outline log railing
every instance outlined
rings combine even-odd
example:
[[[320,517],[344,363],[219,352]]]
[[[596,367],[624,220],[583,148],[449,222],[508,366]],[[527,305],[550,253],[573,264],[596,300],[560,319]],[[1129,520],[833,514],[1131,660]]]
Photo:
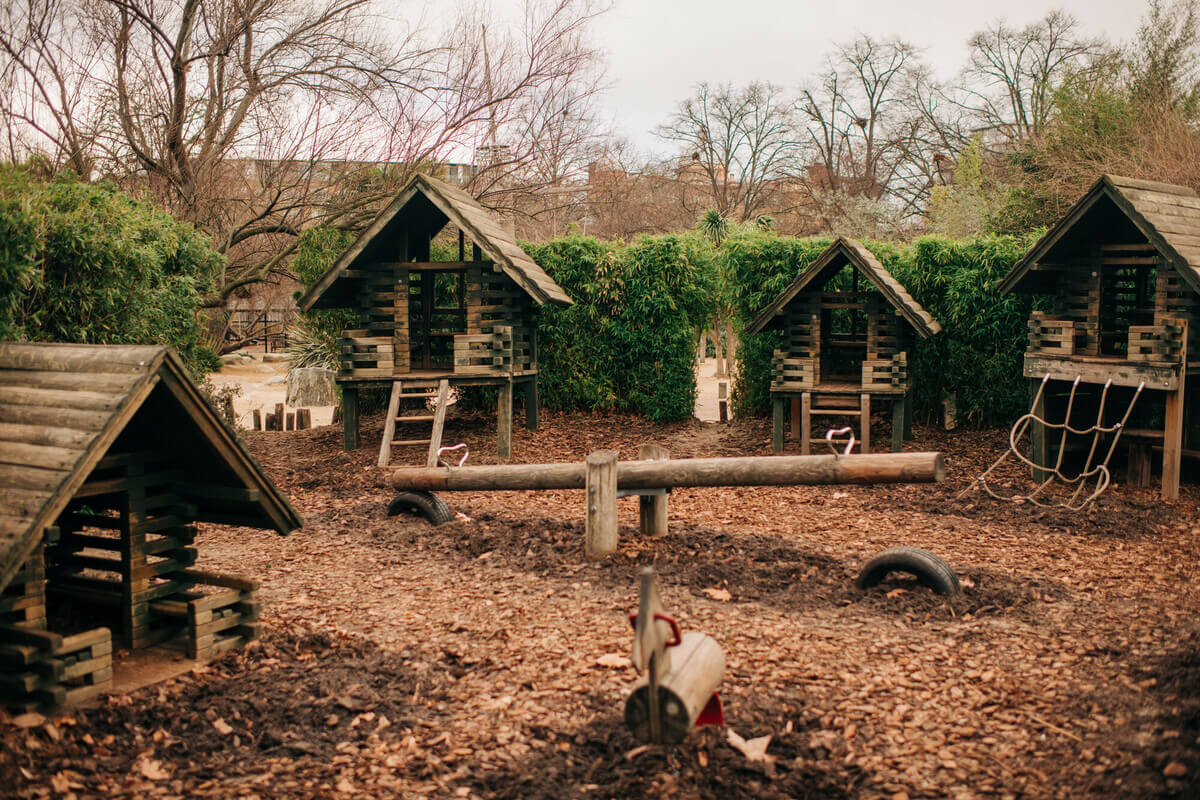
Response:
[[[394,342],[392,336],[367,336],[365,330],[345,330],[339,342],[339,363],[338,378],[390,377],[394,371]]]
[[[460,334],[454,336],[454,372],[460,374],[482,374],[511,372],[513,368],[513,339],[511,326],[495,326],[490,334]]]

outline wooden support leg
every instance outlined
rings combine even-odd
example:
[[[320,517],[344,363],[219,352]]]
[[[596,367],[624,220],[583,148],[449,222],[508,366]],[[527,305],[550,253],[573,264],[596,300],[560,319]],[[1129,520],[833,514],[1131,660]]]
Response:
[[[344,448],[347,452],[359,449],[359,434],[358,391],[356,387],[345,386],[342,392],[343,412]]]
[[[498,398],[498,422],[497,426],[498,442],[498,454],[500,458],[507,459],[511,457],[512,443],[512,408],[513,388],[511,380],[501,383]]]
[[[801,397],[790,397],[790,438],[795,441],[802,439],[801,432],[802,422]]]
[[[904,394],[903,429],[903,438],[907,441],[913,439],[913,394],[911,389]]]
[[[892,408],[892,452],[900,452],[903,446],[905,422],[905,415],[906,399],[898,397],[893,401]]]
[[[1129,444],[1126,471],[1126,482],[1128,486],[1142,488],[1149,486],[1151,479],[1151,446],[1149,442],[1141,441],[1134,441]]]
[[[618,452],[609,450],[600,450],[590,454],[585,458],[586,482],[585,554],[588,559],[596,559],[616,550],[618,542],[617,509],[617,470]]]
[[[666,535],[668,524],[668,498],[665,493],[658,495],[644,495],[639,497],[640,521],[640,530],[643,535],[656,538]],[[638,460],[669,461],[669,450],[657,444],[647,444],[640,446]]]
[[[1164,500],[1178,500],[1179,493],[1183,435],[1183,416],[1185,385],[1184,376],[1180,375],[1179,390],[1167,393],[1166,402],[1162,471],[1161,495]]]
[[[860,397],[860,413],[861,453],[867,455],[870,451],[871,397],[869,393],[863,393]]]
[[[539,426],[539,412],[538,379],[536,375],[525,383],[524,391],[525,423],[527,430],[536,431]]]
[[[800,430],[801,452],[802,455],[809,455],[811,451],[811,412],[812,398],[810,392],[804,392],[801,396]]]
[[[1030,442],[1030,460],[1041,467],[1049,464],[1048,446],[1044,426],[1034,419],[1030,424],[1029,438]],[[1037,402],[1031,409],[1031,413],[1040,419],[1045,419],[1045,392],[1043,392]],[[1050,476],[1050,472],[1033,468],[1032,473],[1033,479],[1039,483],[1044,481]],[[1036,396],[1041,385],[1041,380],[1031,380],[1030,384],[1031,400]]]
[[[149,578],[146,574],[147,557],[146,552],[146,534],[134,530],[146,521],[144,464],[135,462],[128,466],[129,482],[126,497],[123,526],[121,531],[122,591],[121,621],[124,641],[131,650],[145,646],[149,631],[149,606],[146,594],[149,588]]]
[[[781,396],[775,396],[773,399],[773,436],[772,443],[774,452],[778,453],[783,451],[784,441],[784,405],[785,399]]]

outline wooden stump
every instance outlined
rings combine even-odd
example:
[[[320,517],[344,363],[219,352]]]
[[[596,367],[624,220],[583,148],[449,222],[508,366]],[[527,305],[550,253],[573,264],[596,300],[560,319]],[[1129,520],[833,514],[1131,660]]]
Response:
[[[599,450],[588,455],[585,461],[586,477],[585,487],[586,495],[585,554],[588,559],[599,558],[616,550],[618,541],[617,508],[617,470],[618,452],[609,450]]]
[[[260,409],[254,409],[252,413],[252,424],[253,430],[258,431],[262,430],[262,413]]]
[[[311,428],[311,411],[307,408],[296,409],[296,430],[306,430]]]
[[[640,524],[640,531],[644,535],[656,538],[666,535],[668,528],[668,499],[665,491],[661,494],[639,496]],[[651,443],[642,445],[639,450],[639,459],[658,461],[669,459],[669,451],[660,445]]]

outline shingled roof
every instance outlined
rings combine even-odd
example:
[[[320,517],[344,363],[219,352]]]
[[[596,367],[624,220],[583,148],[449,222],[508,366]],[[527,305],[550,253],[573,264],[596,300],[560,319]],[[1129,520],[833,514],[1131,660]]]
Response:
[[[371,245],[379,238],[385,238],[399,220],[409,211],[421,212],[412,204],[423,197],[441,213],[429,227],[434,234],[448,222],[455,224],[507,275],[539,305],[547,303],[562,306],[572,305],[573,301],[517,244],[513,238],[482,205],[464,191],[426,175],[417,175],[399,195],[372,221],[339,259],[297,302],[304,312],[312,308],[337,307],[345,302],[337,294],[329,292],[339,281],[347,279],[346,272],[378,258]]]
[[[1110,201],[1163,257],[1169,261],[1192,288],[1200,293],[1200,195],[1187,187],[1104,174],[1091,188],[1026,254],[997,285],[1002,293],[1017,291],[1036,291],[1046,288],[1030,280],[1057,245],[1065,241],[1076,228],[1098,212],[1105,200]]]
[[[181,470],[192,484],[237,490],[218,503],[200,498],[188,498],[198,507],[197,520],[252,525],[286,533],[301,526],[302,519],[198,391],[176,354],[164,347],[82,345],[0,342],[0,591],[5,587],[115,442],[129,447],[148,441],[158,448],[171,448],[180,454],[172,469]]]
[[[929,337],[941,331],[941,326],[895,279],[860,242],[846,237],[839,237],[823,252],[778,296],[756,316],[747,329],[749,333],[756,333],[771,325],[774,320],[799,293],[815,281],[820,282],[831,277],[848,263],[852,265],[872,283],[898,312],[913,326],[922,337]]]

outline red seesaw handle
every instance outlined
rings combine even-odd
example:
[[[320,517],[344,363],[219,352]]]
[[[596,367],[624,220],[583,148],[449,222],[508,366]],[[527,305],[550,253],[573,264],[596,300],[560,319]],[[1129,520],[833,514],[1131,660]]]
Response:
[[[675,619],[668,615],[656,612],[653,616],[655,621],[662,621],[668,623],[672,631],[673,639],[663,645],[666,647],[673,647],[681,644],[681,634],[680,629]],[[636,629],[638,614],[634,613],[629,615],[630,624]]]

